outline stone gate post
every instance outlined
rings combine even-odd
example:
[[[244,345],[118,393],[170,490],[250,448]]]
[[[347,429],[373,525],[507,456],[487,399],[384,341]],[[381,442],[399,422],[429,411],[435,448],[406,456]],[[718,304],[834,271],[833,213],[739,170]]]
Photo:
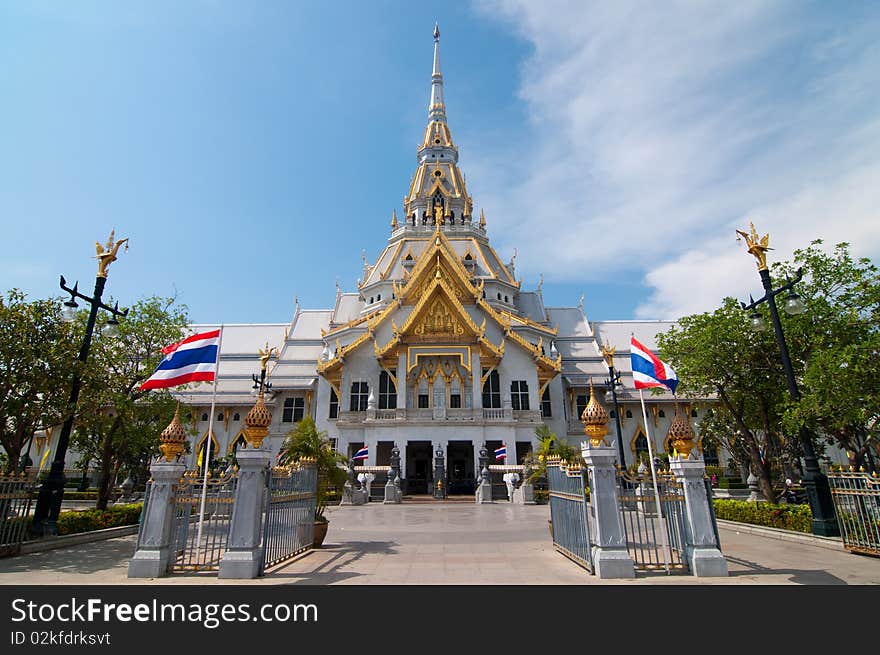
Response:
[[[704,481],[705,467],[704,461],[690,458],[695,442],[695,434],[686,416],[680,412],[676,403],[675,413],[668,431],[667,439],[671,441],[676,453],[670,460],[670,468],[682,486],[685,502],[688,540],[686,552],[692,575],[700,577],[723,577],[728,575],[727,563],[716,543],[714,522]]]
[[[585,440],[581,445],[582,455],[590,473],[590,504],[592,508],[595,546],[591,549],[595,573],[599,578],[635,578],[634,564],[628,552],[626,538],[619,510],[616,474],[616,452],[614,447],[606,446],[593,446]]]
[[[259,575],[263,559],[263,550],[261,546],[262,514],[264,500],[267,486],[271,453],[268,449],[258,448],[239,448],[236,453],[239,469],[236,491],[229,531],[227,546],[220,564],[218,578],[245,579],[253,579]]]
[[[688,533],[687,556],[692,574],[699,577],[724,577],[728,575],[728,569],[726,561],[716,545],[715,530],[703,479],[705,470],[704,461],[678,458],[671,458],[669,467],[682,485],[685,501]]]
[[[480,449],[478,461],[479,463],[480,477],[475,496],[475,500],[477,504],[484,504],[493,503],[491,485],[488,468],[488,452],[484,444]]]
[[[384,504],[399,504],[401,501],[401,495],[399,487],[399,481],[396,485],[394,480],[399,480],[400,454],[399,448],[396,445],[392,448],[390,462],[390,468],[384,492]]]
[[[140,535],[137,550],[129,563],[128,578],[152,578],[166,576],[172,555],[170,551],[175,502],[175,486],[180,480],[185,471],[185,464],[177,461],[170,462],[158,460],[151,465],[151,472],[153,480],[148,502],[144,508],[144,514],[141,519]]]

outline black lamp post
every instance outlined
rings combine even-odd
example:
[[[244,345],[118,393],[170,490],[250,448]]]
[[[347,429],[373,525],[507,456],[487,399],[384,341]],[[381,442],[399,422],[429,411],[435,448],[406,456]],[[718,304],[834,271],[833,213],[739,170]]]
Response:
[[[753,327],[758,330],[763,329],[763,319],[757,311],[757,306],[764,302],[768,304],[777,342],[779,347],[790,396],[793,401],[798,402],[801,397],[796,381],[780,320],[776,300],[777,295],[788,291],[785,307],[786,312],[793,315],[805,312],[805,306],[793,289],[794,285],[802,279],[802,269],[798,270],[794,280],[790,280],[783,286],[774,290],[766,262],[766,253],[768,249],[769,233],[760,239],[752,223],[750,235],[737,229],[737,233],[745,238],[748,246],[748,252],[756,258],[765,295],[757,300],[752,299],[748,305],[741,303],[742,308],[747,311],[752,310],[751,320]],[[813,534],[825,536],[839,536],[839,530],[829,484],[826,476],[820,470],[809,431],[805,426],[801,426],[799,436],[804,455],[804,463],[805,473],[803,482],[806,489],[813,518],[812,529]]]
[[[49,475],[40,488],[34,514],[32,532],[39,536],[57,535],[57,521],[63,498],[65,478],[64,473],[64,465],[82,382],[82,367],[78,367],[74,373],[71,391],[67,407],[67,418],[64,422]],[[114,232],[111,233],[105,248],[96,242],[99,264],[93,297],[89,297],[78,291],[78,282],[71,288],[67,287],[65,278],[61,276],[60,287],[71,296],[62,313],[65,320],[73,320],[78,306],[75,299],[79,298],[89,304],[90,309],[85,332],[78,359],[84,366],[87,360],[99,308],[112,313],[107,323],[108,334],[112,336],[118,328],[117,318],[126,316],[129,310],[119,311],[117,302],[113,308],[100,301],[107,278],[107,268],[116,258],[116,254],[120,246],[129,240],[124,239],[114,242]]]
[[[622,470],[626,468],[619,406],[616,392],[616,388],[622,385],[619,371],[615,371],[613,358],[616,348],[603,346],[601,351],[609,370],[609,378],[604,382],[610,387],[613,401],[616,427],[618,436],[617,440],[619,456],[619,465]]]

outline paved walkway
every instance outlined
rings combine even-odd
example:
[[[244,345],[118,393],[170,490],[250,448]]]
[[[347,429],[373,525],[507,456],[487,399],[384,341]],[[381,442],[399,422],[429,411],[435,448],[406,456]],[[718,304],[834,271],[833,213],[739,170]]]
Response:
[[[880,560],[814,545],[788,542],[720,527],[721,544],[732,574],[727,578],[696,578],[685,575],[643,574],[631,581],[601,581],[553,550],[547,526],[548,506],[518,506],[500,503],[492,505],[451,504],[447,505],[412,504],[330,508],[331,525],[324,548],[310,552],[296,560],[277,567],[252,584],[576,584],[880,584]],[[127,580],[127,563],[134,550],[134,536],[0,560],[0,584],[156,584],[155,580]],[[159,579],[164,584],[224,584],[213,575],[200,574]]]

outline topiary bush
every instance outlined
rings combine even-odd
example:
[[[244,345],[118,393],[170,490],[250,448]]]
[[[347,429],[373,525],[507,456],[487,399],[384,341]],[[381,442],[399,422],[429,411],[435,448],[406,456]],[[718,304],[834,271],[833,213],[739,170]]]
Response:
[[[64,535],[81,533],[121,526],[137,524],[143,507],[141,503],[112,506],[106,510],[89,509],[78,511],[66,511],[61,513],[58,518],[58,535]]]
[[[785,529],[807,533],[812,533],[812,515],[809,505],[778,505],[761,502],[756,502],[727,499],[716,499],[713,501],[717,519],[721,519],[762,526]]]

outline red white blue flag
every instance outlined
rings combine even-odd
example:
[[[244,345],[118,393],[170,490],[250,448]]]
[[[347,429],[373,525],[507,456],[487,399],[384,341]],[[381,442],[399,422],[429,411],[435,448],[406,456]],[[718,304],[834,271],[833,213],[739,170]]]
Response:
[[[502,459],[506,459],[506,445],[503,445],[499,448],[494,450],[496,460]]]
[[[631,364],[635,388],[639,389],[666,386],[674,393],[678,384],[677,375],[671,366],[663,362],[647,348],[632,336],[631,341]]]
[[[368,446],[365,446],[358,450],[354,455],[352,459],[356,460],[359,459],[368,459]]]
[[[165,357],[151,376],[139,387],[143,390],[158,389],[172,387],[192,382],[214,381],[216,376],[221,329],[192,335],[186,339],[162,348]]]

